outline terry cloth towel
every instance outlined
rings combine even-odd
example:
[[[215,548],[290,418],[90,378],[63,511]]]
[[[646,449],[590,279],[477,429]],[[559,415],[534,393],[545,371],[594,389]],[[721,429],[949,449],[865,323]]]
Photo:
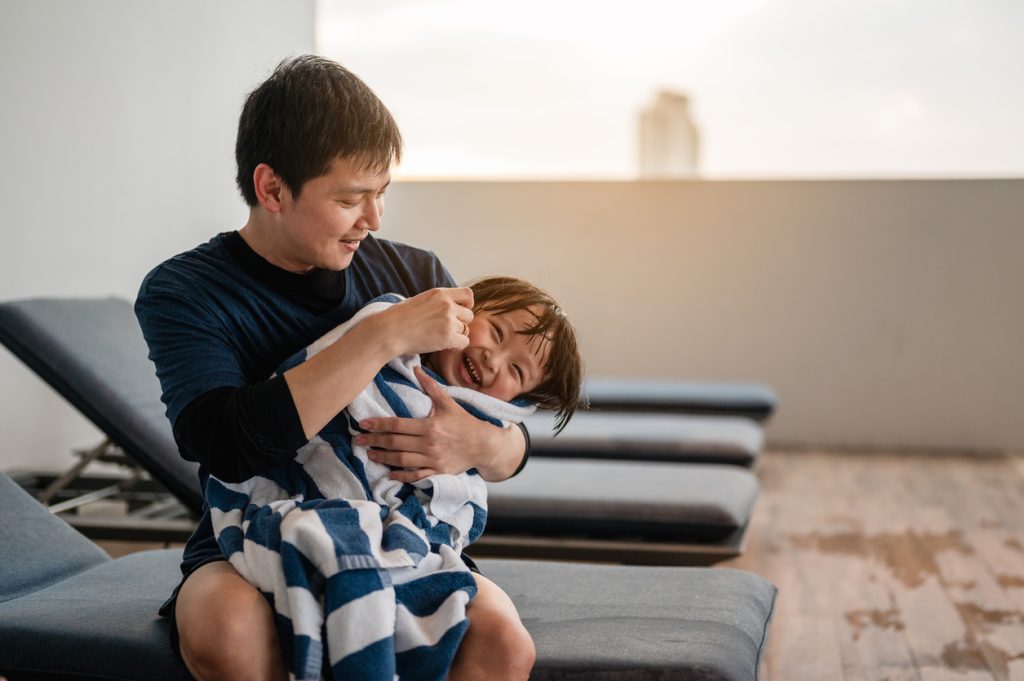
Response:
[[[235,569],[267,597],[274,610],[285,657],[292,679],[438,680],[444,679],[467,627],[465,611],[476,590],[474,579],[459,552],[481,534],[486,520],[486,487],[474,469],[460,475],[434,475],[411,485],[388,479],[389,467],[368,460],[366,448],[351,443],[362,419],[381,416],[426,417],[433,404],[414,379],[413,368],[420,365],[419,356],[404,356],[389,362],[351,404],[299,451],[291,463],[238,484],[210,478],[205,491],[216,538],[223,553]],[[534,408],[521,400],[510,404],[471,389],[445,386],[445,390],[472,415],[506,427],[530,414]],[[373,301],[352,318],[285,362],[278,370],[279,374],[317,354],[366,317],[402,300],[391,293]]]

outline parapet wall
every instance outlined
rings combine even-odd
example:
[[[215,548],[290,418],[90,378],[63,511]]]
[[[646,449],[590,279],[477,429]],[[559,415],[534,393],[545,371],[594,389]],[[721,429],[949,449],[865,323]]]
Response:
[[[909,180],[899,181],[464,182],[398,182],[389,192],[384,235],[434,249],[460,281],[487,273],[517,274],[541,283],[561,299],[581,330],[591,374],[765,381],[778,391],[781,408],[768,433],[772,442],[786,445],[1024,451],[1024,180]]]

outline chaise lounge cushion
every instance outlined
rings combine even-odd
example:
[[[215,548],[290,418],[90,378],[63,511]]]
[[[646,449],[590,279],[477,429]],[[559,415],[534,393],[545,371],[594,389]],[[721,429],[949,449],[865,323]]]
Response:
[[[713,541],[724,537],[745,526],[752,512],[758,493],[758,481],[750,470],[733,466],[645,462],[593,461],[582,459],[536,458],[516,477],[488,487],[488,532],[524,532],[534,534],[581,534],[594,537],[626,536],[677,541]]]
[[[764,439],[762,428],[753,421],[743,417],[628,413],[609,411],[577,411],[570,422],[557,436],[553,435],[554,416],[551,412],[539,411],[526,420],[531,438],[531,455],[571,458],[666,461],[697,463],[722,463],[752,467],[763,449]]]
[[[746,417],[761,421],[770,417],[775,409],[776,395],[772,389],[762,384],[722,381],[684,381],[593,377],[586,380],[583,392],[591,407],[600,410],[733,415]]]
[[[730,679],[755,679],[777,590],[760,576],[726,568],[634,567],[551,562],[479,561],[480,570],[509,593],[535,642],[539,660],[530,681],[646,681],[668,679],[716,681]]]

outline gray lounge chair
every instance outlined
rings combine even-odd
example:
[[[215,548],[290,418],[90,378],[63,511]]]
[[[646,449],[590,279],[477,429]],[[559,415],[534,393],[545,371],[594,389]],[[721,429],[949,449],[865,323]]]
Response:
[[[474,549],[474,555],[553,555],[591,559],[614,552],[638,561],[669,562],[680,564],[706,563],[734,556],[742,550],[744,530],[758,492],[756,478],[748,471],[732,466],[686,466],[675,464],[648,464],[636,469],[657,480],[657,489],[629,489],[622,486],[623,465],[607,461],[566,462],[536,458],[514,483],[491,486],[489,528]],[[112,299],[37,299],[0,304],[0,341],[93,422],[134,461],[146,469],[193,513],[203,508],[195,465],[180,459],[159,396],[159,386],[131,306],[126,300]],[[67,519],[93,538],[124,538],[130,527],[142,532],[146,524],[139,517],[128,522],[70,515]],[[183,539],[191,529],[189,522],[156,518],[147,525],[155,531],[137,536],[149,538]],[[586,479],[588,493],[546,500],[538,497],[540,489],[561,494],[553,485]],[[558,517],[524,514],[525,507],[550,508]],[[654,503],[662,510],[656,519],[649,513]],[[92,453],[98,459],[105,450],[101,446]],[[527,536],[535,531],[548,536],[540,538]],[[535,522],[533,530],[527,526],[527,519]]]
[[[728,569],[629,567],[507,561],[481,561],[481,569],[507,589],[537,645],[538,659],[532,678],[538,681],[600,679],[608,681],[663,679],[714,681],[755,681],[777,590],[759,576]],[[0,474],[0,517],[4,518],[0,554],[0,674],[12,681],[47,679],[81,679],[123,681],[187,681],[192,678],[168,645],[168,621],[155,615],[161,601],[179,579],[179,550],[145,551],[114,560],[25,493],[15,482]]]

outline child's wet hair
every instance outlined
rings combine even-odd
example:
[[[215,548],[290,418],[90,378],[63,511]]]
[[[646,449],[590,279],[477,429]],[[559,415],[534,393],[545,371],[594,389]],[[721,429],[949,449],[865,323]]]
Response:
[[[566,425],[578,407],[583,376],[583,363],[575,330],[557,302],[547,292],[524,280],[512,277],[497,276],[480,279],[467,284],[474,292],[474,312],[488,312],[494,314],[503,314],[522,309],[529,309],[535,318],[535,323],[516,333],[547,339],[550,349],[543,368],[544,378],[534,389],[519,396],[534,403],[541,408],[553,410],[556,414],[555,433],[559,433]]]

